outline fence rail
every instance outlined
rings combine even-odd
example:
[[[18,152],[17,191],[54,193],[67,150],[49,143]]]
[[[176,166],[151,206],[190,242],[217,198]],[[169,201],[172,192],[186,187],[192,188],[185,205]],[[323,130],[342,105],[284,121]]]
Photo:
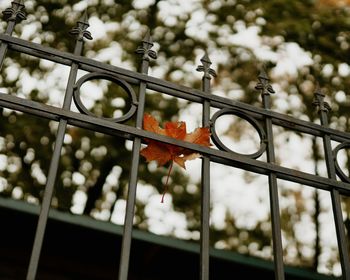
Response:
[[[350,134],[329,128],[328,123],[328,112],[329,106],[324,100],[324,96],[318,88],[315,94],[315,106],[319,109],[321,125],[294,118],[290,116],[271,111],[271,101],[270,96],[274,91],[264,70],[258,76],[256,89],[262,93],[263,109],[251,105],[210,94],[210,82],[215,73],[210,67],[211,61],[206,54],[197,70],[203,73],[201,90],[186,87],[148,76],[149,61],[156,58],[156,54],[152,49],[153,43],[149,34],[146,35],[136,52],[141,55],[142,65],[139,73],[103,63],[81,56],[84,40],[92,40],[86,12],[70,33],[77,38],[74,53],[68,53],[13,37],[12,35],[15,25],[25,18],[23,1],[13,1],[11,7],[2,12],[8,23],[5,33],[0,35],[0,66],[2,66],[8,49],[69,66],[70,70],[63,107],[59,108],[7,94],[0,94],[0,106],[59,122],[54,149],[49,171],[27,276],[27,280],[32,280],[36,278],[40,255],[57,174],[62,146],[67,125],[72,125],[107,134],[125,138],[133,141],[132,159],[121,254],[119,269],[119,280],[126,280],[128,275],[132,230],[138,175],[138,169],[141,145],[144,138],[179,146],[198,152],[202,154],[201,197],[201,225],[200,280],[209,279],[209,247],[210,181],[210,163],[215,162],[266,175],[268,179],[269,185],[275,279],[284,280],[284,271],[278,191],[278,178],[329,191],[331,195],[343,278],[350,279],[350,265],[347,240],[342,215],[340,194],[350,196],[350,180],[341,170],[336,160],[337,152],[341,149],[350,147]],[[142,125],[147,89],[202,104],[203,110],[202,125],[210,128],[215,147],[209,148],[156,134],[143,130]],[[277,165],[275,161],[272,125],[280,126],[295,131],[322,138],[328,174],[328,178]],[[92,78],[107,79],[120,86],[127,92],[132,101],[129,113],[118,119],[106,119],[97,117],[88,112],[80,100],[79,89],[82,84]],[[216,134],[215,123],[221,115],[234,115],[247,121],[256,129],[260,137],[260,148],[255,154],[245,155],[232,151],[224,145]],[[121,123],[133,116],[136,120],[135,127]],[[77,81],[77,70],[84,70],[90,73]],[[80,113],[70,111],[72,101],[74,101]],[[267,157],[266,162],[256,159],[265,153]],[[331,140],[340,144],[332,151]],[[139,94],[134,93],[131,85],[137,85]],[[220,109],[212,116],[211,108]]]

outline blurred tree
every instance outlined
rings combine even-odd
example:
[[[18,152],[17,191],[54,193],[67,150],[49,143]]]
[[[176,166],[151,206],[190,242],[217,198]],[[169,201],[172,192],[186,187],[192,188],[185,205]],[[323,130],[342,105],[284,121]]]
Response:
[[[199,58],[207,48],[218,74],[213,85],[213,93],[260,106],[259,96],[254,90],[258,64],[264,60],[271,70],[270,75],[278,93],[273,98],[274,110],[312,121],[318,121],[312,107],[314,85],[318,80],[331,101],[333,111],[331,126],[343,130],[348,130],[349,100],[345,93],[349,85],[350,62],[349,51],[349,1],[311,0],[306,1],[284,0],[256,1],[245,0],[185,1],[176,0],[124,1],[102,0],[66,1],[26,0],[27,21],[16,26],[16,34],[22,38],[65,51],[73,51],[74,40],[66,36],[84,9],[88,11],[92,34],[95,39],[86,43],[84,52],[87,57],[133,70],[137,70],[138,58],[134,53],[147,29],[150,28],[158,54],[158,60],[152,64],[151,75],[200,89],[200,76],[194,72]],[[130,163],[130,146],[127,140],[70,127],[67,131],[53,203],[59,209],[87,214],[106,220],[113,219],[113,212],[121,212],[125,201]],[[57,126],[54,122],[32,117],[3,108],[0,126],[0,195],[38,203],[42,196]],[[309,266],[324,272],[332,272],[336,257],[330,257],[320,266],[318,259],[321,253],[319,215],[322,209],[317,193],[312,214],[309,209],[310,200],[301,189],[281,188],[281,195],[294,201],[280,209],[286,243],[286,260],[292,264]],[[0,76],[1,91],[57,106],[61,106],[66,80],[67,68],[21,54],[9,52]],[[253,227],[237,225],[235,213],[225,208],[224,227],[212,226],[211,241],[214,246],[271,258],[271,235],[268,217],[259,217]],[[193,234],[186,238],[198,239],[200,194],[198,185],[194,186],[182,171],[174,169],[170,189],[174,212],[186,214],[186,230]],[[123,93],[112,84],[94,81],[96,92],[86,92],[85,102],[89,102],[91,111],[100,116],[110,117],[128,111]],[[135,221],[140,228],[150,228],[149,200],[151,196],[161,192],[166,168],[155,168],[153,163],[146,165],[143,160],[140,169],[140,187],[149,193],[146,198],[139,197]],[[168,97],[149,91],[145,109],[163,121],[176,119],[193,105],[183,100]],[[296,227],[306,213],[314,219],[315,238],[312,245],[298,239]],[[242,125],[237,119],[230,127],[227,133],[238,141],[242,139]],[[322,152],[313,152],[310,160],[315,160],[315,173],[323,173],[316,168],[322,160]],[[293,51],[297,53],[289,64],[283,64],[284,59]],[[292,135],[279,130],[284,144]],[[320,148],[313,139],[311,148],[315,151]],[[246,173],[245,180],[255,180],[253,175]],[[10,4],[10,0],[0,3],[3,9]],[[346,200],[346,211],[350,214],[350,202]],[[7,25],[1,21],[2,31]],[[276,153],[282,165],[282,156]],[[336,248],[331,248],[332,254],[336,254]],[[118,217],[114,221],[122,222]]]

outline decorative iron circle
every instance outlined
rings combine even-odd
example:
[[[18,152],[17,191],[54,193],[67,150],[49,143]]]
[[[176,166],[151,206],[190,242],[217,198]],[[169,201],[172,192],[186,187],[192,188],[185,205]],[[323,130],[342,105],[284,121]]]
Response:
[[[346,142],[339,144],[333,151],[333,157],[334,159],[336,172],[338,176],[339,176],[341,180],[345,182],[350,183],[350,178],[344,173],[339,164],[337,159],[338,153],[341,150],[345,148],[350,148],[350,142]]]
[[[133,116],[136,111],[137,107],[137,98],[135,93],[131,86],[126,82],[112,75],[104,73],[91,73],[84,76],[78,80],[74,87],[73,98],[76,105],[79,111],[84,114],[96,117],[96,115],[89,111],[84,105],[81,100],[80,95],[80,89],[83,84],[88,81],[96,79],[102,79],[110,81],[120,86],[128,95],[131,99],[131,104],[130,108],[128,112],[122,116],[117,118],[109,118],[101,117],[104,119],[109,120],[115,122],[122,122],[127,120]]]
[[[250,158],[255,159],[261,156],[265,152],[266,148],[266,134],[263,128],[259,122],[255,119],[241,111],[234,109],[229,108],[225,108],[220,110],[213,115],[211,119],[211,131],[212,139],[215,145],[220,149],[233,153],[237,155],[246,156]],[[219,138],[216,132],[215,125],[216,120],[223,115],[233,115],[243,119],[255,128],[260,138],[260,147],[258,151],[254,153],[248,154],[244,154],[238,153],[233,151],[224,144]]]

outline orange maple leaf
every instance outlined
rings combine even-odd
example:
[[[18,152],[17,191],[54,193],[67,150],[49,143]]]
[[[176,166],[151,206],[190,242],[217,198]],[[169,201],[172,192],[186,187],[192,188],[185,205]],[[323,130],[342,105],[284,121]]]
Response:
[[[141,150],[140,154],[145,157],[147,162],[154,160],[158,162],[158,166],[162,166],[170,161],[169,170],[165,185],[165,190],[162,197],[162,203],[167,189],[167,185],[170,173],[174,162],[185,169],[185,161],[197,158],[201,155],[189,149],[176,146],[149,139],[145,139],[148,146]],[[205,146],[210,146],[210,133],[209,128],[197,128],[191,133],[186,132],[186,122],[166,122],[164,125],[164,129],[160,127],[158,121],[152,116],[145,113],[143,123],[143,128],[148,131],[181,140]]]

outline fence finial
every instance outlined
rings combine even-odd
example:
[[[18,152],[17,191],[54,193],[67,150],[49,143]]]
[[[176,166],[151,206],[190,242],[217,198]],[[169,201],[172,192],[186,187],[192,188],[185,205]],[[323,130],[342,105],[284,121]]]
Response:
[[[331,108],[329,104],[325,101],[324,102],[325,95],[322,91],[320,87],[319,82],[317,82],[314,94],[314,99],[312,103],[314,106],[318,108],[318,111],[325,111],[327,114],[330,110],[331,112]]]
[[[142,60],[150,61],[150,58],[155,59],[157,58],[157,54],[153,49],[152,51],[153,44],[154,46],[152,38],[150,34],[150,30],[148,29],[145,36],[142,41],[142,45],[137,48],[135,52],[137,54],[142,55]]]
[[[76,22],[81,23],[88,26],[89,28],[88,18],[87,9],[85,9],[83,14],[79,20]]]
[[[264,79],[269,81],[270,80],[268,76],[266,71],[266,67],[265,64],[263,64],[260,70],[260,72],[258,76],[258,78]]]
[[[204,72],[204,76],[203,77],[210,80],[212,76],[214,77],[218,76],[217,75],[214,69],[210,68],[210,66],[212,63],[206,51],[205,53],[201,59],[200,62],[201,60],[202,65],[197,66],[196,71],[200,72]]]
[[[23,0],[15,0],[11,2],[11,7],[10,7],[6,9],[2,12],[6,21],[14,21],[17,23],[19,23],[21,21],[26,19],[25,7],[23,3]]]
[[[84,37],[85,38],[89,40],[91,40],[93,39],[90,32],[86,29],[91,25],[89,25],[88,20],[87,10],[85,10],[81,18],[78,20],[76,25],[69,33],[77,38],[77,40],[82,41]]]
[[[275,92],[272,87],[270,83],[270,80],[266,72],[266,68],[265,65],[263,65],[260,70],[260,72],[258,76],[258,82],[255,88],[256,90],[260,90],[261,91],[261,95],[267,95],[274,94]]]

